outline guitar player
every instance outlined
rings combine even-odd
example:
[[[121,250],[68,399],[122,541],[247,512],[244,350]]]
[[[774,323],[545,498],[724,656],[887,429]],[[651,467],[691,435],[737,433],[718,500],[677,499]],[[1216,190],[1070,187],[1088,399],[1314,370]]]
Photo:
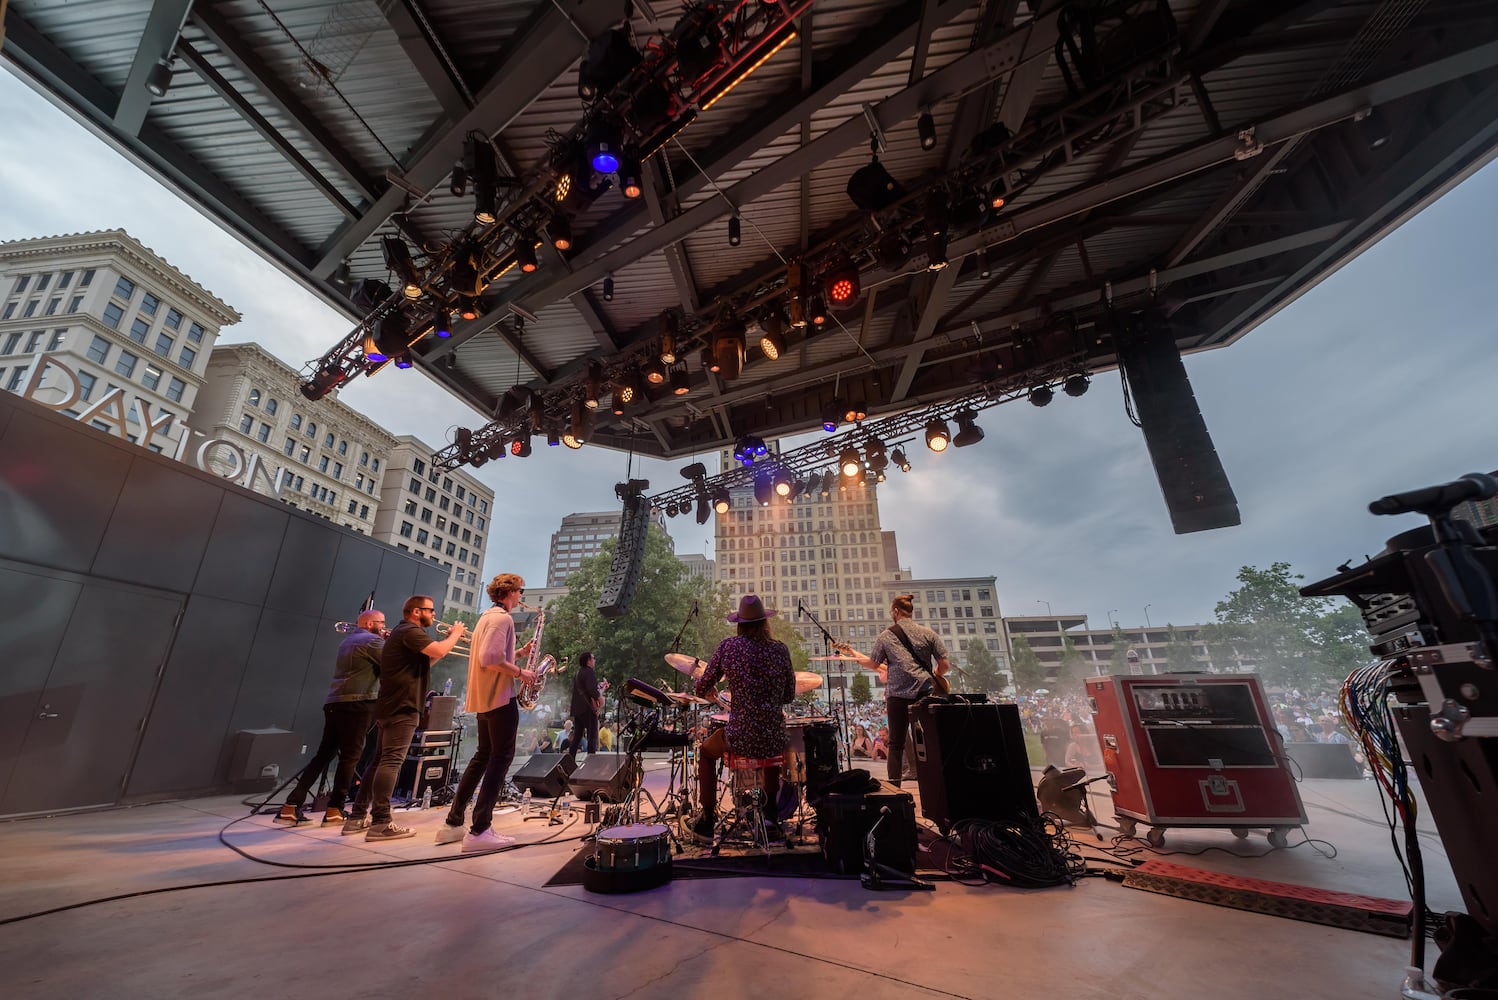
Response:
[[[921,698],[933,694],[947,694],[950,688],[945,678],[950,669],[947,651],[940,637],[931,629],[913,620],[913,594],[895,596],[891,605],[892,624],[877,636],[869,656],[840,643],[838,648],[865,668],[879,671],[886,685],[886,704],[889,726],[888,779],[896,786],[901,785],[909,724],[909,708]]]

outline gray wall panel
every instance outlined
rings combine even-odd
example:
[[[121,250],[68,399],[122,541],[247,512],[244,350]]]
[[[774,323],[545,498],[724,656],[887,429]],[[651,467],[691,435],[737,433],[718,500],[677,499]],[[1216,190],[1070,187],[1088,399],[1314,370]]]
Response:
[[[337,620],[353,620],[371,591],[377,590],[382,551],[386,546],[360,535],[349,533],[341,537],[333,572],[321,611],[322,617]],[[395,618],[399,618],[398,608]]]
[[[448,571],[424,559],[419,567],[416,588],[416,592],[434,595],[436,599],[435,603],[439,609],[445,609],[445,602],[448,593],[449,579]],[[480,600],[480,607],[486,607],[485,601]]]
[[[230,719],[262,612],[260,607],[196,595],[189,598],[126,791],[129,796],[209,789],[220,785],[221,774],[217,769],[221,752],[228,743]]]
[[[305,517],[291,516],[282,540],[265,605],[269,609],[304,614],[320,615],[325,603],[342,532],[330,524]]]
[[[290,511],[232,491],[225,493],[193,591],[197,594],[252,604],[258,607],[264,603],[291,516]]]
[[[45,682],[83,586],[81,582],[10,563],[0,562],[0,607],[26,610],[26,614],[9,616],[6,632],[6,665],[0,672],[0,800],[4,799],[7,786],[31,722],[35,720]]]
[[[299,731],[303,743],[316,742],[321,726],[311,730],[293,729],[318,632],[325,624],[314,616],[289,613],[268,614],[262,618],[250,648],[249,660],[237,693],[226,739],[220,757],[220,775],[227,764],[235,732],[246,729],[279,728]],[[319,664],[317,669],[320,674],[328,668]]]
[[[418,572],[420,568],[413,560],[387,552],[383,553],[379,566],[376,594],[376,607],[387,614],[387,622],[392,628],[401,618],[401,608],[407,598],[417,593],[426,592],[418,589]]]
[[[99,431],[78,427],[72,420],[50,421],[40,412],[17,411],[0,439],[0,552],[10,558],[83,573],[92,564],[132,460],[130,452],[109,443]]]
[[[192,587],[203,558],[224,491],[213,484],[191,475],[184,469],[167,466],[141,456],[132,463],[91,571],[98,576],[136,581],[146,585],[187,593]]]

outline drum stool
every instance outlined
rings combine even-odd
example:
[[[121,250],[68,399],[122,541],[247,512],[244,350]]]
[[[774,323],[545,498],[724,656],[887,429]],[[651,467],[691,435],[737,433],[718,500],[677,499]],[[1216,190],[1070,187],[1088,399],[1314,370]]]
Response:
[[[731,775],[730,790],[733,811],[719,829],[712,848],[712,854],[717,856],[723,843],[742,825],[747,825],[748,840],[751,846],[763,850],[769,857],[769,840],[765,825],[775,804],[767,802],[764,779],[766,768],[784,768],[784,755],[762,758],[753,758],[736,755],[730,751],[725,758]]]

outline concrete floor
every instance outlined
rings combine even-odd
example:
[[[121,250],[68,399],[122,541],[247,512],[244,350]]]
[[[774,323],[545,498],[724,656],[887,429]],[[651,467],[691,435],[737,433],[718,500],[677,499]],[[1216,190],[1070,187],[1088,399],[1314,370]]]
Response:
[[[1397,997],[1409,942],[1164,897],[1095,878],[1070,888],[1029,891],[939,883],[935,892],[869,892],[855,882],[792,878],[678,880],[658,890],[629,896],[594,896],[580,887],[542,887],[579,845],[562,841],[493,856],[464,857],[431,841],[443,811],[396,813],[422,832],[414,839],[376,846],[312,824],[288,831],[261,815],[234,826],[227,838],[258,857],[288,864],[329,864],[445,858],[439,863],[317,877],[244,859],[219,844],[219,829],[247,812],[237,798],[221,797],[0,824],[0,920],[90,899],[175,885],[238,879],[276,880],[146,895],[0,925],[0,960],[6,997],[145,997],[269,995],[486,997],[522,993],[529,1000],[552,997],[856,997],[922,996],[1236,1000]],[[1170,861],[1256,877],[1399,899],[1405,894],[1372,782],[1311,780],[1300,787],[1311,817],[1307,834],[1336,846],[1332,860],[1305,846],[1251,859],[1213,853]],[[1422,836],[1434,909],[1462,907],[1437,836]],[[1256,853],[1267,849],[1262,834],[1240,844],[1226,831],[1171,831],[1165,851],[1217,846]],[[496,825],[530,842],[559,830],[510,815]],[[665,783],[659,764],[649,765],[650,785]],[[1096,795],[1093,806],[1106,820],[1112,808]]]

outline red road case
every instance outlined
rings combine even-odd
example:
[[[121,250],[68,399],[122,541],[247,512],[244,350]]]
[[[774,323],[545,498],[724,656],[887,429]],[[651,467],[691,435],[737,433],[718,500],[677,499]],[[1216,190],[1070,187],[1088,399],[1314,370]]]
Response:
[[[1145,839],[1159,847],[1168,827],[1213,827],[1230,829],[1241,839],[1252,828],[1268,828],[1270,844],[1284,847],[1287,830],[1305,824],[1306,816],[1257,676],[1184,674],[1090,677],[1086,686],[1121,833],[1133,837],[1140,822],[1152,826]]]

